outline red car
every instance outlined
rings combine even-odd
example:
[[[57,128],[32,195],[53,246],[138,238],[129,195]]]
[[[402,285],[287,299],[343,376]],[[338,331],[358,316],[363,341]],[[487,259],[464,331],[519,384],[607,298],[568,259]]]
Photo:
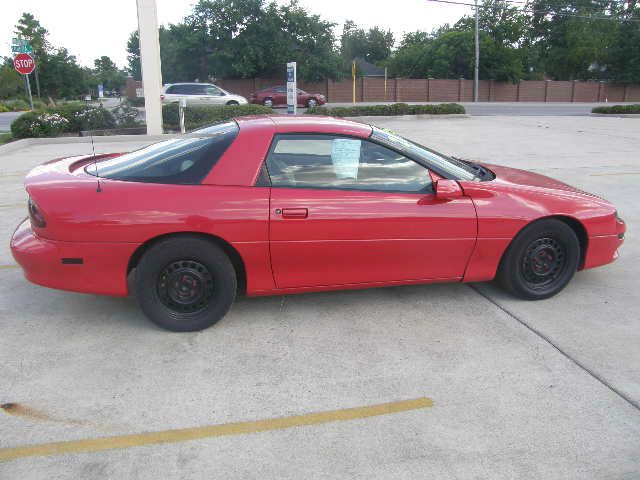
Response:
[[[524,299],[543,299],[558,293],[577,271],[613,262],[624,237],[625,225],[609,202],[549,178],[521,170],[449,158],[396,135],[365,124],[325,117],[243,117],[129,153],[73,157],[37,166],[26,177],[30,217],[18,226],[11,241],[12,253],[31,282],[54,288],[87,293],[127,296],[130,273],[142,311],[158,325],[177,332],[207,328],[225,315],[239,291],[251,296],[438,282],[479,282],[497,277],[506,289]]]
[[[286,87],[282,86],[275,86],[252,93],[249,99],[249,103],[262,104],[266,106],[287,105],[287,96]],[[297,89],[297,103],[299,106],[312,107],[326,104],[326,99],[324,95],[317,93],[308,93],[300,89]]]

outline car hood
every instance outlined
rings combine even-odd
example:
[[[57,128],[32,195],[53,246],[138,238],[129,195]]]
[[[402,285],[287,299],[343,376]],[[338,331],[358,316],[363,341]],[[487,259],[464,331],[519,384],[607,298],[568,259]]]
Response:
[[[496,165],[483,164],[497,176],[493,181],[508,187],[542,190],[546,190],[550,193],[572,196],[588,197],[601,202],[609,203],[608,201],[588,192],[584,191],[560,181],[540,174],[524,170]]]

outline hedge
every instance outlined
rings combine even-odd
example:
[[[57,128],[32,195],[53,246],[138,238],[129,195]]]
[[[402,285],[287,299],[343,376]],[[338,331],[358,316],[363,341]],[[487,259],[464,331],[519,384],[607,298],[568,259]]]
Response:
[[[58,136],[64,133],[77,133],[83,130],[106,129],[116,128],[116,121],[112,113],[105,108],[88,105],[81,102],[69,102],[58,107],[36,110],[23,114],[11,123],[11,130],[14,138],[49,137]]]
[[[404,103],[397,103],[385,105],[357,105],[345,107],[314,107],[307,110],[306,114],[325,115],[339,117],[375,116],[414,115],[421,114],[431,114],[435,115],[442,114],[464,114],[465,110],[463,106],[455,103],[448,103],[428,105],[411,105]]]
[[[592,113],[607,114],[640,114],[640,104],[633,104],[631,105],[623,105],[601,106],[595,107],[592,109]]]
[[[185,126],[187,130],[191,130],[218,122],[237,117],[249,115],[269,114],[273,113],[272,108],[260,105],[247,104],[243,105],[205,106],[187,106],[185,109]],[[179,130],[178,106],[177,102],[163,105],[163,120],[164,128],[168,130]]]

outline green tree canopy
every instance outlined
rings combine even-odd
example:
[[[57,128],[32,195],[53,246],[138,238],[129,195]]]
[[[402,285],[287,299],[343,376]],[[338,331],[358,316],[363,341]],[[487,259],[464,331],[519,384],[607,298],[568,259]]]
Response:
[[[347,20],[344,25],[340,43],[341,47],[340,51],[343,58],[349,62],[355,58],[362,58],[371,63],[379,62],[387,59],[390,57],[394,43],[394,38],[391,31],[384,31],[377,26],[366,31],[360,28],[351,20]]]

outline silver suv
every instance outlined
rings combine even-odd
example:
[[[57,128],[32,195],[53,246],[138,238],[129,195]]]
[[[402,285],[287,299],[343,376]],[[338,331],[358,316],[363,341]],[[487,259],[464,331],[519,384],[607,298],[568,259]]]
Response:
[[[163,88],[161,97],[162,103],[169,103],[178,102],[182,99],[185,99],[188,105],[230,105],[247,104],[247,98],[230,93],[215,85],[207,83],[175,83],[173,84],[166,84]]]

